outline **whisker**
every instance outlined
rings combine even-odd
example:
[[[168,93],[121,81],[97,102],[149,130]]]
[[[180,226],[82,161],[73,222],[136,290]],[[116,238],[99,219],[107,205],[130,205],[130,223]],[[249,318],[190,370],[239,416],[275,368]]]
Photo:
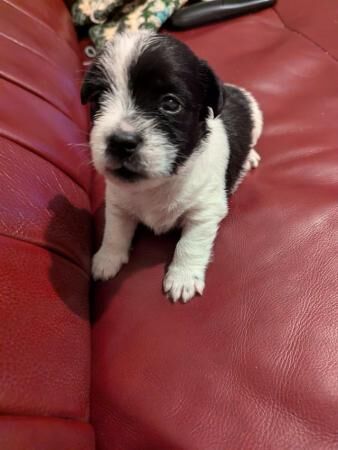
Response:
[[[81,130],[83,129],[78,129],[78,132],[88,138],[89,136],[89,132],[87,131]]]
[[[71,147],[79,147],[90,148],[89,144],[87,143],[68,143],[67,145]]]
[[[89,166],[93,168],[94,168],[94,164],[92,160],[86,160],[88,161],[83,161],[79,164],[79,168],[82,168],[84,166],[89,167]]]

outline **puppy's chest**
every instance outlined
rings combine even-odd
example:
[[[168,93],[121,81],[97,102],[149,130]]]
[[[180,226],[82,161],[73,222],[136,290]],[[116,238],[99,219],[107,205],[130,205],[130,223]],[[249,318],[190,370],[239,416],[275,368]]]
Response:
[[[138,220],[153,230],[157,234],[164,233],[176,226],[179,226],[187,207],[179,200],[158,198],[146,198],[140,199],[135,205],[134,203],[133,212]]]
[[[171,200],[169,201],[171,202],[149,201],[144,200],[135,207],[135,212],[138,220],[149,227],[157,234],[163,233],[180,224],[180,220],[184,214],[185,210],[184,206],[179,201]]]

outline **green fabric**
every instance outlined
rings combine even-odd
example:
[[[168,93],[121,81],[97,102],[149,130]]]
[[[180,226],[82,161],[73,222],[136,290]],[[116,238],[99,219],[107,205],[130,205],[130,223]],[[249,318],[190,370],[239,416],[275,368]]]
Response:
[[[78,0],[73,4],[72,11],[73,19],[76,25],[88,25],[90,38],[98,48],[102,47],[107,40],[111,40],[117,32],[125,30],[135,31],[139,29],[145,29],[158,30],[167,19],[172,15],[174,11],[182,6],[188,0],[86,0]]]

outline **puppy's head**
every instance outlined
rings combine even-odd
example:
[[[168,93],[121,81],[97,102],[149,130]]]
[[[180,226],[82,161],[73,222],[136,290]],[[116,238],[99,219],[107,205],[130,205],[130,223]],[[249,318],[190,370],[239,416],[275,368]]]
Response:
[[[90,140],[94,165],[98,171],[109,178],[113,177],[126,181],[133,181],[167,177],[177,172],[198,147],[201,140],[207,133],[207,119],[212,109],[214,117],[220,113],[224,100],[224,94],[220,82],[205,62],[198,59],[187,46],[171,37],[143,31],[118,35],[113,42],[109,43],[97,57],[85,77],[81,93],[82,103],[90,102],[93,119],[93,125]]]

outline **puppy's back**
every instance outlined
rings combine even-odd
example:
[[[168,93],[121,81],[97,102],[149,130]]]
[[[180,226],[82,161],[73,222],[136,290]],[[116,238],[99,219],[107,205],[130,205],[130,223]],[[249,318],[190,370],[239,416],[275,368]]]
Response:
[[[263,121],[262,113],[255,98],[247,91],[234,85],[224,84],[225,100],[224,108],[220,116],[223,122],[227,132],[230,149],[230,156],[226,176],[226,191],[231,193],[242,172],[244,163],[248,156],[250,150],[255,146],[262,131]]]

